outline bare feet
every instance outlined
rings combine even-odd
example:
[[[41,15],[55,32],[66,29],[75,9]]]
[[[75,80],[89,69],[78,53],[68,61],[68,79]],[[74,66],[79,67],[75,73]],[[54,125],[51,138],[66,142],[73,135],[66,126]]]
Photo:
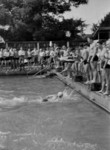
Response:
[[[110,93],[106,91],[106,92],[102,94],[106,95],[109,95]]]

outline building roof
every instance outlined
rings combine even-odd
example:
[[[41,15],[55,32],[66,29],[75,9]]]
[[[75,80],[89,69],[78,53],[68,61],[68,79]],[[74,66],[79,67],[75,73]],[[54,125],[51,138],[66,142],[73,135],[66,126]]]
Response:
[[[93,35],[93,37],[96,37],[99,31],[110,31],[110,27],[99,27]]]

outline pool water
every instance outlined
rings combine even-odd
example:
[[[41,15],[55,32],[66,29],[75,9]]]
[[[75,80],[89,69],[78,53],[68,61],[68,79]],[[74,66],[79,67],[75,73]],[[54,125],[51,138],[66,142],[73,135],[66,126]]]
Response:
[[[10,78],[6,77],[4,78],[0,78],[0,139],[0,150],[110,150],[110,118],[108,114],[96,106],[91,103],[76,92],[74,90],[68,89],[68,93],[72,93],[71,96],[69,95],[61,101],[55,101],[51,102],[43,103],[39,101],[40,97],[44,97],[48,95],[56,94],[60,91],[62,91],[65,89],[65,85],[55,78],[39,79],[29,79],[25,77],[12,77]]]

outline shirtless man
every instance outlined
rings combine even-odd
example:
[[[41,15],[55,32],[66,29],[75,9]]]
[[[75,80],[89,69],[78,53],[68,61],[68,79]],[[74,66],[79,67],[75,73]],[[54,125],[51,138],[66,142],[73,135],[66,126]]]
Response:
[[[89,78],[89,72],[88,63],[89,51],[89,47],[86,45],[84,48],[82,55],[83,61],[84,73],[85,71],[87,80],[85,84],[88,84],[90,79]]]
[[[106,90],[104,94],[105,95],[109,95],[110,93],[110,40],[108,40],[106,44],[106,48],[105,57],[105,66],[104,64],[105,71],[106,85],[107,85]]]
[[[102,86],[100,91],[98,92],[103,93],[104,92],[105,84],[106,84],[105,71],[105,67],[104,69],[105,64],[105,60],[104,56],[105,58],[106,48],[106,44],[104,41],[101,45],[100,50],[99,57],[100,71],[101,75],[100,79],[101,77],[101,82]]]
[[[89,69],[88,67],[90,76],[90,82],[88,83],[92,83],[96,82],[97,70],[97,63],[98,59],[97,54],[98,47],[97,42],[99,41],[95,41],[93,42],[92,40],[90,45],[89,52],[88,62],[89,66],[88,64]]]

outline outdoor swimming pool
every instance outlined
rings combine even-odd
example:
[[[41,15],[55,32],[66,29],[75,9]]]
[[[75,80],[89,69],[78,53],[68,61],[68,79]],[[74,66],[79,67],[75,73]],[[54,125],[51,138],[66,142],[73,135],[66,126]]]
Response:
[[[73,92],[72,96],[59,102],[42,103],[39,100],[39,96],[45,97],[47,95],[51,94],[55,94],[65,89],[65,85],[55,78],[47,79],[28,79],[25,77],[14,78],[16,77],[6,78],[0,78],[0,150],[110,150],[110,118],[108,114],[96,106],[92,104],[74,91]]]

